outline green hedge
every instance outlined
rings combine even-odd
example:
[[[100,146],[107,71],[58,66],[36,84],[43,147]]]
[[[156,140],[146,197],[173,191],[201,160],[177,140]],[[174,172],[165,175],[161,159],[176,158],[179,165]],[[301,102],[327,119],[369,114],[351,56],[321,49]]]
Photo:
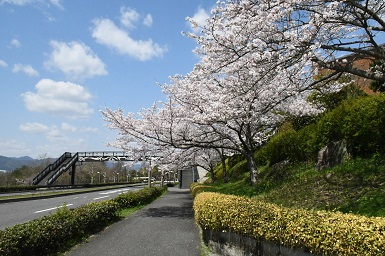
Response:
[[[351,152],[354,156],[361,156],[365,157],[375,153],[385,153],[385,149],[383,145],[385,144],[385,95],[381,94],[376,96],[364,97],[357,100],[346,102],[334,110],[323,117],[318,124],[319,141],[325,144],[334,141],[345,139],[349,143]]]
[[[72,210],[65,208],[59,210],[54,214],[47,216],[22,224],[15,225],[14,227],[5,229],[1,234],[0,241],[0,255],[47,255],[54,252],[59,248],[62,248],[65,243],[77,237],[81,237],[86,233],[93,232],[99,228],[103,227],[108,223],[116,218],[118,206],[113,200],[88,204]]]
[[[376,153],[385,154],[385,95],[380,95],[363,97],[358,99],[350,100],[343,103],[333,110],[327,113],[317,122],[304,127],[300,130],[296,130],[290,127],[279,132],[270,139],[267,144],[262,147],[256,152],[255,157],[259,165],[264,165],[268,163],[271,165],[286,160],[293,162],[316,161],[318,151],[328,143],[343,140],[348,141],[349,150],[353,157],[368,157]]]
[[[96,202],[81,206],[71,210],[63,206],[53,214],[25,223],[16,225],[0,232],[0,255],[14,256],[18,255],[23,256],[46,255],[50,255],[62,250],[75,242],[80,242],[83,238],[92,233],[99,231],[114,221],[118,219],[119,210],[143,204],[149,203],[166,191],[167,187],[154,187],[150,189],[143,189],[139,191],[126,193],[108,201]]]
[[[147,204],[151,202],[156,198],[163,194],[163,192],[167,190],[166,186],[162,187],[157,187],[145,188],[139,191],[134,192],[132,191],[122,194],[115,198],[114,199],[114,200],[118,205],[120,209],[121,209]]]
[[[5,192],[22,191],[30,191],[37,190],[37,189],[45,187],[46,186],[42,186],[28,185],[29,186],[21,185],[14,185],[10,186],[0,186],[0,192]]]
[[[259,165],[264,165],[268,163],[271,165],[285,160],[289,160],[292,162],[301,162],[309,160],[315,161],[319,150],[323,145],[318,141],[318,129],[317,124],[311,124],[298,131],[294,130],[293,128],[289,128],[284,131],[281,131],[270,139],[269,142],[256,152],[255,157],[256,160]]]
[[[376,217],[371,218],[349,214],[344,214],[337,212],[313,211],[285,208],[244,197],[240,197],[209,192],[205,192],[197,195],[194,201],[195,218],[200,226],[204,229],[232,232],[262,240],[295,248],[303,248],[311,253],[318,255],[385,255],[385,219]]]

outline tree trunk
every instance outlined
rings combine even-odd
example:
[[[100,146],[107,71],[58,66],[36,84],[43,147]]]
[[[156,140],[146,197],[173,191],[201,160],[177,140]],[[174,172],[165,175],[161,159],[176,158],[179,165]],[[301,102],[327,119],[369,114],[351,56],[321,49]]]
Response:
[[[257,184],[259,181],[259,176],[255,161],[254,156],[255,155],[251,152],[249,152],[246,154],[247,164],[248,162],[248,167],[250,175],[250,181],[252,185]]]
[[[215,177],[214,168],[210,166],[211,181],[211,183],[214,183],[215,181]]]
[[[225,156],[222,153],[221,156],[221,162],[223,174],[223,179],[224,183],[227,183],[228,182],[227,171],[225,159],[226,160]]]

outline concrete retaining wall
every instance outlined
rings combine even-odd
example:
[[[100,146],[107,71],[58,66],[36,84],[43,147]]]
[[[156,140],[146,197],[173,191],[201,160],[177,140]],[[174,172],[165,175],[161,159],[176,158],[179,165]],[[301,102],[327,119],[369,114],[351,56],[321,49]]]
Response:
[[[229,232],[224,232],[209,230],[202,230],[203,241],[208,248],[215,254],[211,255],[230,256],[250,256],[254,255],[261,256],[313,256],[313,254],[309,253],[304,250],[297,249],[293,249],[288,247],[278,245],[264,241],[258,241],[252,238]]]

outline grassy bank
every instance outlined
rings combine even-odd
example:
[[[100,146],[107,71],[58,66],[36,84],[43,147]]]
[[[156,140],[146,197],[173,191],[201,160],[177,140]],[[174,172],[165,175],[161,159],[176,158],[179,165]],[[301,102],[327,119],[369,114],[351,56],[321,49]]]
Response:
[[[209,184],[212,187],[205,190],[215,191],[226,194],[242,196],[246,196],[267,202],[294,208],[339,211],[346,213],[352,213],[367,216],[374,216],[385,217],[385,157],[374,156],[368,159],[359,158],[332,168],[327,169],[320,171],[315,171],[314,164],[304,163],[289,166],[278,173],[267,167],[263,167],[259,168],[261,180],[257,185],[251,186],[248,180],[248,173],[245,173],[239,180],[228,183],[219,183]]]

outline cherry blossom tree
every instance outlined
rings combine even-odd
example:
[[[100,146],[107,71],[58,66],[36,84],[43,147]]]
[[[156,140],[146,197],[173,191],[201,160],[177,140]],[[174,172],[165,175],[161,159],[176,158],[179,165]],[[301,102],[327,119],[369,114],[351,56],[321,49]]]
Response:
[[[354,0],[338,0],[334,1],[320,0],[229,0],[225,2],[218,2],[217,6],[212,12],[212,16],[201,28],[201,34],[186,34],[196,40],[199,46],[195,51],[200,56],[200,60],[188,75],[174,75],[169,84],[161,85],[168,100],[136,115],[129,113],[126,117],[122,108],[115,111],[108,109],[103,113],[111,128],[120,130],[120,136],[113,145],[131,151],[133,145],[140,150],[169,152],[176,149],[175,153],[185,153],[192,149],[217,149],[234,151],[243,154],[247,160],[252,184],[258,182],[258,173],[253,156],[256,149],[273,134],[275,129],[284,119],[287,113],[296,115],[318,113],[306,100],[314,86],[336,80],[344,72],[379,81],[384,81],[383,65],[379,65],[369,70],[362,70],[347,63],[335,61],[340,53],[352,53],[384,61],[384,51],[378,39],[384,31],[384,4],[375,0],[358,1]],[[315,81],[317,70],[314,64],[322,68],[327,68],[333,71],[325,77]],[[191,18],[192,24],[197,25]]]
[[[384,67],[385,59],[385,49],[383,44],[385,41],[385,5],[383,1],[373,0],[347,0],[343,1],[326,1],[322,6],[323,13],[320,15],[317,6],[307,7],[303,8],[311,15],[315,16],[318,21],[319,26],[323,33],[323,37],[327,39],[322,41],[319,46],[320,52],[311,59],[322,68],[326,68],[333,71],[338,75],[345,73],[352,74],[364,78],[383,83],[385,82],[385,71]],[[371,59],[375,65],[366,70],[350,61],[349,62],[344,59],[339,59],[340,56],[348,54],[353,57],[353,61],[358,59]]]
[[[156,107],[143,111],[138,118],[130,114],[125,117],[122,109],[115,111],[108,109],[104,114],[111,128],[119,129],[122,135],[114,145],[123,148],[133,142],[154,148],[158,151],[170,147],[182,149],[197,148],[205,148],[229,150],[243,154],[247,158],[250,174],[250,180],[254,183],[258,182],[258,174],[254,159],[254,152],[269,136],[282,120],[285,112],[296,113],[314,111],[305,100],[302,83],[304,79],[300,76],[296,83],[286,75],[293,72],[302,73],[302,67],[297,69],[292,68],[290,72],[283,69],[275,74],[255,82],[251,72],[247,69],[232,73],[223,68],[221,73],[210,75],[203,70],[204,65],[198,64],[194,70],[187,76],[175,76],[169,85],[163,85],[164,92],[170,100],[161,107]]]
[[[186,76],[177,76],[172,79],[172,83],[163,86],[165,93],[179,104],[179,108],[185,109],[179,113],[188,113],[185,119],[188,128],[195,127],[202,134],[208,135],[212,139],[208,142],[210,147],[231,150],[243,154],[247,160],[250,173],[250,179],[252,183],[258,182],[258,173],[254,158],[255,151],[274,131],[277,126],[283,121],[285,113],[300,114],[318,112],[306,102],[306,86],[302,86],[304,79],[299,75],[297,81],[287,76],[293,72],[302,73],[303,68],[293,68],[290,72],[283,69],[262,79],[258,73],[253,74],[248,68],[240,68],[235,72],[231,73],[231,65],[223,67],[221,71],[214,74],[206,73],[205,63],[199,63],[193,71]],[[189,132],[184,135],[183,139],[190,144],[199,147],[204,147],[208,141],[205,136],[198,136],[194,133]]]
[[[226,181],[227,180],[226,173],[226,167],[225,163],[226,157],[224,154],[224,150],[212,148],[205,148],[193,147],[195,148],[181,149],[176,149],[168,151],[166,157],[162,158],[158,163],[159,168],[163,170],[182,170],[193,167],[198,166],[203,167],[210,175],[212,183],[215,181],[215,170],[220,162],[222,166],[223,176],[223,180]]]
[[[211,182],[215,182],[216,181],[215,174],[215,168],[219,162],[221,163],[222,167],[223,175],[223,179],[225,183],[227,180],[227,172],[225,162],[225,157],[222,150],[218,149],[203,149],[198,156],[197,163],[198,166],[200,166],[206,170],[210,173]]]
[[[385,5],[383,1],[373,0],[259,0],[229,0],[218,3],[217,7],[212,12],[212,18],[201,27],[202,33],[197,35],[191,33],[186,35],[196,40],[201,47],[195,51],[205,56],[208,62],[218,62],[209,72],[215,72],[228,65],[238,62],[238,66],[254,66],[268,62],[276,63],[266,70],[258,69],[261,75],[274,71],[276,65],[288,67],[304,59],[310,60],[319,67],[335,71],[317,82],[333,81],[344,72],[381,82],[385,82],[385,72],[384,67],[385,51],[383,46],[385,27]],[[347,54],[354,54],[355,58],[369,58],[377,60],[379,64],[367,71],[358,66],[353,66],[351,62],[338,61],[338,58]],[[309,76],[313,76],[318,69],[309,69]],[[193,20],[189,19],[193,25],[198,26]]]
[[[158,166],[162,171],[167,170],[181,170],[195,166],[200,166],[211,172],[214,181],[214,167],[218,162],[222,162],[223,179],[226,181],[225,149],[211,148],[217,144],[214,143],[215,139],[209,139],[209,132],[201,131],[191,136],[194,131],[195,124],[182,125],[182,119],[186,119],[184,115],[179,115],[177,119],[175,106],[164,104],[163,108],[159,108],[158,104],[154,104],[153,108],[143,110],[136,116],[132,113],[126,116],[121,108],[114,111],[107,108],[105,112],[102,112],[111,129],[119,129],[122,136],[118,137],[115,142],[108,143],[111,146],[121,148],[133,156],[136,161],[140,161],[150,156],[162,156],[153,159],[153,164]],[[192,136],[195,140],[189,140]]]

